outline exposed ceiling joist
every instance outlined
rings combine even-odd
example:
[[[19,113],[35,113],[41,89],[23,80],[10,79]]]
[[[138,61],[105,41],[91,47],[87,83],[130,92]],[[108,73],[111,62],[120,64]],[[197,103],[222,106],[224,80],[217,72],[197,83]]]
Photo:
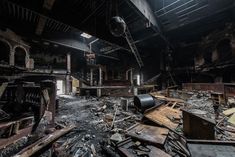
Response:
[[[157,28],[160,33],[161,31],[160,27],[159,25],[154,14],[154,13],[150,7],[149,3],[145,0],[128,0],[133,7],[143,16],[144,16],[144,18],[148,20],[151,25]]]
[[[71,42],[71,40],[64,40],[56,41],[52,40],[44,39],[44,41],[55,44],[66,47],[77,50],[79,50],[79,52],[90,52],[90,51],[89,47],[85,44],[81,42],[77,41]],[[96,53],[94,53],[98,56],[111,59],[115,60],[119,60],[118,58],[111,56],[100,54]]]
[[[38,35],[41,35],[43,31],[46,24],[46,20],[48,20],[44,17],[40,17],[37,25],[36,32],[34,32]],[[51,10],[54,4],[55,0],[44,0],[43,8],[43,12],[45,12]]]
[[[158,22],[157,23],[157,19],[147,0],[128,0],[137,11],[148,20],[152,27],[154,31],[158,32],[161,37],[169,47],[173,47],[172,46],[168,40],[163,34],[163,32]]]

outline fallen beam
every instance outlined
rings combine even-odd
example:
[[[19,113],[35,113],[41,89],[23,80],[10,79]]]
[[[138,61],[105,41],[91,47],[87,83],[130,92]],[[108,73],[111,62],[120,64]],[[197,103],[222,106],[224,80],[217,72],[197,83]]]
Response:
[[[56,131],[51,134],[48,135],[39,140],[25,148],[15,155],[12,157],[27,157],[31,156],[36,153],[38,152],[47,146],[51,144],[59,138],[64,135],[71,131],[71,130],[75,128],[75,126],[69,126],[71,127],[64,128]]]

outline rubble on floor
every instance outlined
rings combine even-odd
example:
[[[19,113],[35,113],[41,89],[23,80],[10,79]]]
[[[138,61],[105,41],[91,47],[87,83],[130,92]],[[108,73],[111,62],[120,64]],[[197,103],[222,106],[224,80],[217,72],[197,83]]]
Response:
[[[63,136],[56,141],[48,154],[41,155],[42,157],[51,154],[58,157],[99,157],[112,156],[117,157],[121,156],[132,157],[140,157],[144,156],[155,157],[167,157],[172,156],[176,157],[187,156],[197,157],[204,156],[211,156],[230,154],[234,152],[235,129],[234,120],[235,110],[230,105],[226,105],[225,101],[221,101],[218,106],[210,92],[196,91],[186,91],[172,90],[167,97],[164,92],[152,93],[151,94],[155,101],[146,101],[143,103],[155,103],[155,106],[149,105],[144,105],[151,107],[143,112],[137,107],[141,107],[139,103],[136,107],[133,97],[126,98],[120,97],[104,97],[100,98],[94,97],[62,96],[58,97],[59,101],[59,105],[55,119],[56,123],[62,130],[71,126],[75,126],[69,133]],[[211,149],[221,148],[222,152],[216,151],[207,151],[211,145]],[[1,157],[6,156],[4,151],[10,151],[11,147],[2,151]],[[43,128],[43,119],[41,123],[38,128]],[[56,132],[56,131],[49,132],[48,137]],[[201,153],[196,151],[203,148]],[[226,149],[231,147],[231,150]]]
[[[167,97],[163,95],[155,93],[150,93],[153,97],[164,102],[142,113],[137,112],[138,110],[133,105],[132,99],[127,99],[129,103],[123,102],[123,98],[105,97],[99,99],[95,98],[90,98],[80,97],[72,98],[70,103],[68,99],[60,98],[62,102],[67,102],[65,103],[60,103],[60,109],[59,114],[56,119],[58,123],[65,125],[71,124],[75,124],[78,128],[63,138],[58,141],[58,143],[62,143],[58,150],[62,150],[73,156],[83,156],[87,154],[98,156],[119,156],[119,155],[131,157],[146,156],[189,156],[191,155],[187,145],[187,138],[190,138],[191,133],[193,138],[209,140],[209,135],[218,140],[219,140],[219,136],[223,140],[221,133],[215,132],[214,127],[218,124],[216,120],[212,125],[204,126],[205,122],[209,124],[208,119],[212,121],[215,120],[215,112],[213,105],[213,101],[209,92],[197,91],[182,95],[182,92],[174,91],[174,97]],[[193,126],[188,125],[186,122],[187,120],[191,121],[191,115],[188,120],[183,119],[182,111],[190,114],[202,121],[202,128],[198,127],[196,134]],[[207,136],[203,136],[203,128],[210,128],[213,130],[210,135],[206,131]],[[184,125],[193,130],[187,134],[187,130],[182,126]],[[220,106],[220,111],[224,110],[224,108]],[[194,122],[194,123],[196,128],[198,124]],[[234,112],[230,111],[231,116]],[[222,114],[218,117],[221,118]]]
[[[123,140],[125,136],[125,130],[134,124],[142,119],[142,115],[136,111],[132,102],[132,99],[128,99],[128,111],[124,110],[121,102],[124,98],[106,97],[97,99],[99,98],[73,97],[69,98],[67,97],[60,97],[60,102],[59,111],[56,120],[57,123],[63,125],[75,125],[76,127],[71,133],[57,141],[58,148],[56,150],[59,155],[65,153],[70,156],[85,156],[85,154],[92,154],[98,156],[104,156],[102,152],[101,143],[103,142],[111,144],[119,142]]]

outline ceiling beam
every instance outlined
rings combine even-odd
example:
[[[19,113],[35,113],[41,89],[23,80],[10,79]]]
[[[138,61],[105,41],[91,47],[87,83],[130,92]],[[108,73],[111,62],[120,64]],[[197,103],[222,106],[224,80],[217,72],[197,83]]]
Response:
[[[173,47],[164,34],[162,30],[162,29],[157,21],[157,17],[155,15],[148,2],[146,1],[148,0],[128,0],[129,4],[135,8],[138,12],[139,13],[146,19],[147,19],[150,24],[151,28],[156,32],[159,33],[160,37],[165,41],[166,45],[170,46],[168,47]]]
[[[148,2],[146,1],[148,0],[128,0],[129,4],[137,10],[139,14],[140,13],[145,19],[147,19],[150,24],[158,29],[159,32],[162,32],[160,27],[157,21],[153,11],[152,10]]]
[[[40,16],[36,29],[35,33],[38,35],[41,35],[43,31],[46,24],[47,19],[45,18],[47,17],[41,16]],[[54,4],[55,0],[44,0],[43,7],[43,12],[45,13],[51,10]]]
[[[88,46],[86,45],[88,44],[85,44],[79,41],[75,40],[68,39],[54,40],[43,39],[43,41],[49,42],[50,43],[55,44],[69,48],[77,50],[80,50],[77,52],[90,52],[90,50]],[[97,53],[94,54],[101,57],[112,59],[115,60],[119,60],[118,58],[111,56],[101,54]]]

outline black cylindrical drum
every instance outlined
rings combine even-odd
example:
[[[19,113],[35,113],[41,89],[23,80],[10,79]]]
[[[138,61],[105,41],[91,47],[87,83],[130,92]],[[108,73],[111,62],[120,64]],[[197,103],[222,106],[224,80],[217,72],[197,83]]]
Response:
[[[155,106],[155,102],[152,96],[148,94],[141,94],[143,95],[138,95],[134,97],[134,104],[142,113],[146,110],[154,106]]]

